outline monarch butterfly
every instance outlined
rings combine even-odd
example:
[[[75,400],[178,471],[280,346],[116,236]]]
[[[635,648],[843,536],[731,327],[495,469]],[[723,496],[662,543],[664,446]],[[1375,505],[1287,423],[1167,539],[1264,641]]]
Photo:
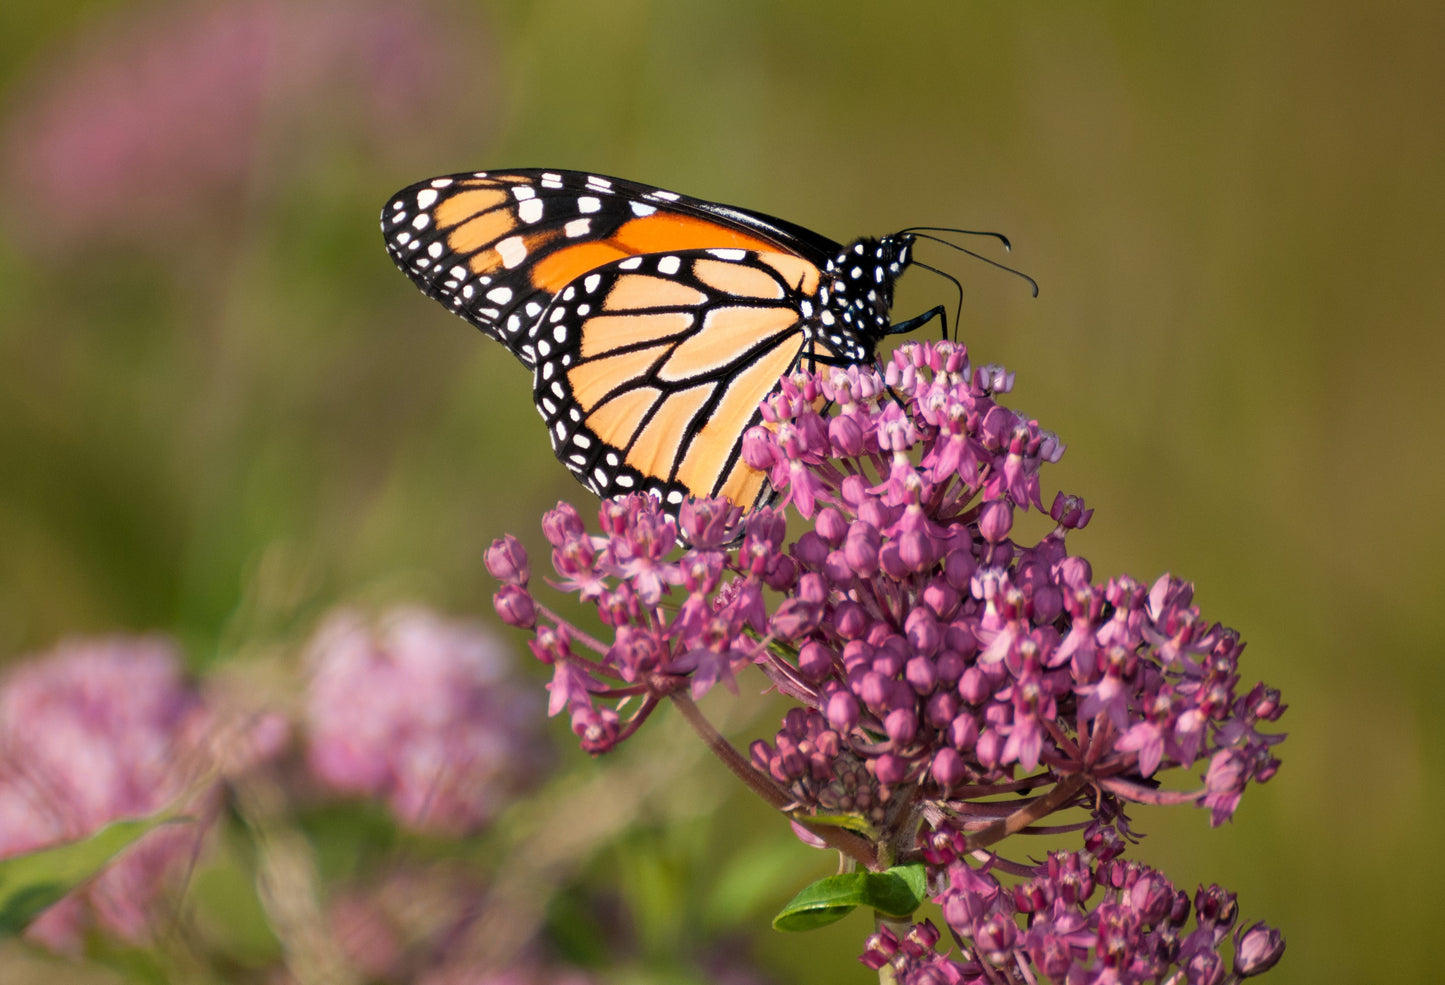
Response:
[[[765,477],[741,458],[742,435],[760,421],[759,404],[800,362],[839,365],[871,363],[882,337],[914,330],[943,313],[942,305],[896,325],[889,320],[895,281],[910,264],[915,235],[909,230],[879,239],[863,238],[845,246],[785,220],[628,181],[582,172],[521,169],[457,174],[421,181],[394,195],[383,208],[382,229],[392,260],[422,289],[508,348],[534,375],[534,401],[548,428],[554,454],[586,487],[601,497],[636,491],[651,492],[674,511],[686,496],[723,496],[747,511],[769,498]]]

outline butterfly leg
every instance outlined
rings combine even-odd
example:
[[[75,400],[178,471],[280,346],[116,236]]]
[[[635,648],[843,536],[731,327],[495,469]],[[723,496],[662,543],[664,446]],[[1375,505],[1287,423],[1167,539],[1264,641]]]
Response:
[[[940,320],[942,333],[941,337],[946,340],[948,335],[946,310],[943,305],[939,305],[921,314],[902,322],[891,325],[886,334],[904,334],[912,332],[925,325],[936,317]]]
[[[935,318],[941,321],[942,338],[946,340],[948,336],[946,310],[943,305],[939,305],[919,315],[896,324],[890,326],[886,334],[906,334],[922,327]],[[887,387],[886,391],[891,398],[897,402],[903,402],[899,396],[891,387]],[[885,371],[880,363],[878,367],[881,374]]]

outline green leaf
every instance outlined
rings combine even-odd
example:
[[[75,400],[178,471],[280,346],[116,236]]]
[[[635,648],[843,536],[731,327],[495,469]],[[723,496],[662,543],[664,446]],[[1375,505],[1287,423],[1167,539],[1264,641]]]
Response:
[[[792,932],[814,929],[841,919],[858,906],[868,906],[890,917],[906,917],[914,911],[926,896],[926,881],[923,865],[916,864],[892,868],[883,872],[854,872],[827,877],[813,883],[798,893],[773,920],[774,929]]]
[[[18,934],[43,911],[101,870],[111,859],[146,833],[162,825],[191,820],[162,812],[149,818],[113,822],[84,839],[0,860],[0,937]]]
[[[776,930],[794,932],[814,929],[840,920],[864,901],[868,872],[854,872],[831,876],[817,881],[804,888],[774,917],[773,925]]]
[[[920,864],[893,867],[881,873],[870,873],[870,897],[867,903],[887,917],[906,917],[912,914],[926,898],[926,875],[924,865]]]

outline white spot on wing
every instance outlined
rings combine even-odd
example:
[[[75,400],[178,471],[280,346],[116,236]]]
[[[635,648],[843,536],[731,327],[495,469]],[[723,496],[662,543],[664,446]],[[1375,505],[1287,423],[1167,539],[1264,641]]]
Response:
[[[577,201],[577,206],[579,211],[583,213],[594,213],[599,211],[601,207],[600,200],[593,196],[582,196]]]
[[[567,237],[572,238],[586,235],[590,230],[590,224],[591,220],[588,218],[581,218],[570,221],[564,225],[564,233]]]
[[[505,268],[512,269],[519,265],[526,259],[527,251],[525,243],[521,236],[511,236],[498,242],[495,247],[502,260]]]
[[[416,197],[416,203],[419,209],[429,209],[440,197],[437,191],[432,188],[427,188],[419,192]]]
[[[541,218],[543,213],[543,201],[536,198],[528,198],[520,203],[517,210],[519,216],[524,222],[531,223],[535,222]]]

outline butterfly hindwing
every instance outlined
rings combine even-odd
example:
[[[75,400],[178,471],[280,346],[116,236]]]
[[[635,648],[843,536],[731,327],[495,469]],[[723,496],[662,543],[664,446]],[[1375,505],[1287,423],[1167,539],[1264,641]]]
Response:
[[[763,495],[763,476],[740,461],[742,433],[759,421],[758,404],[797,363],[805,345],[802,308],[816,289],[820,270],[810,262],[789,254],[722,248],[631,257],[600,267],[564,289],[544,317],[533,395],[547,423],[557,457],[599,496],[649,489],[674,506],[686,494],[721,495],[750,507]]]

